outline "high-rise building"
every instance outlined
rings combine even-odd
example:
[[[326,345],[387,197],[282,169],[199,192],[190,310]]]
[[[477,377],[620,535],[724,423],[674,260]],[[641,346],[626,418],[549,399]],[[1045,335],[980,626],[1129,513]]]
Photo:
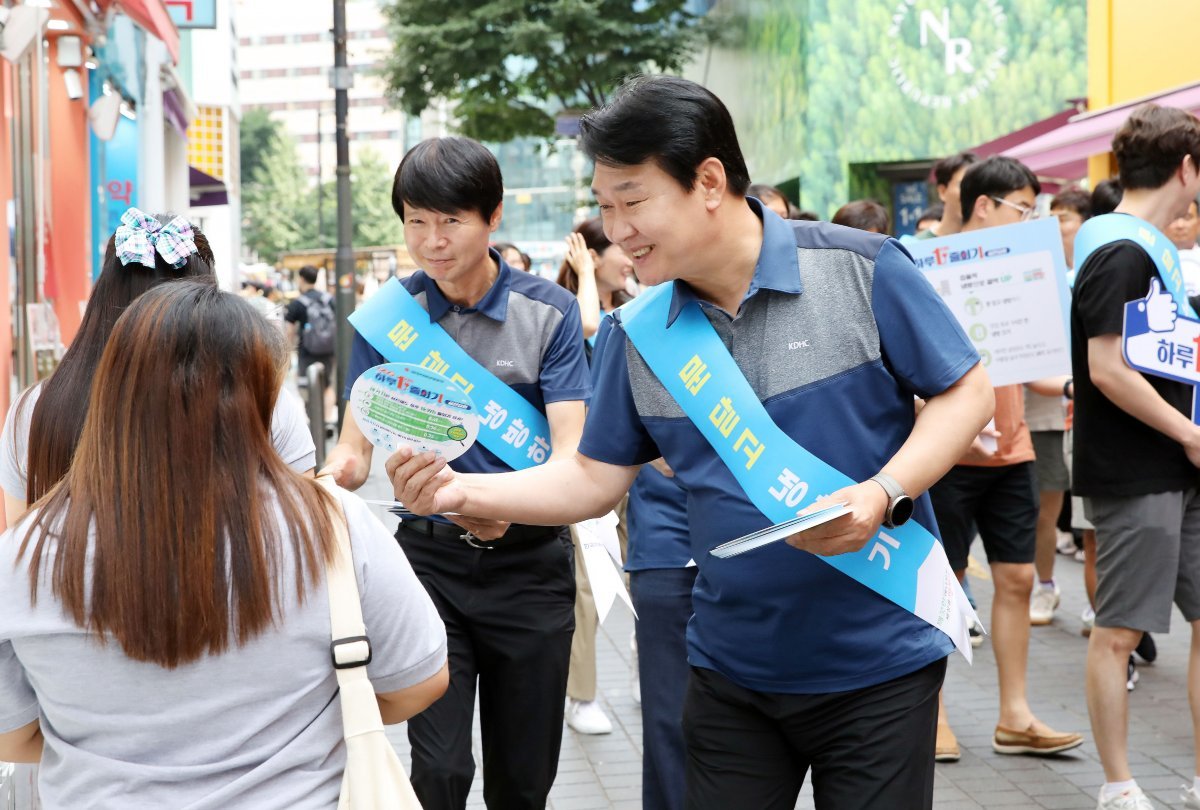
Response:
[[[328,81],[334,55],[331,30],[333,3],[329,0],[293,0],[284,6],[259,0],[238,0],[239,66],[240,97],[243,109],[262,108],[269,111],[296,141],[300,163],[315,182],[318,176],[331,181],[336,163],[334,93]],[[389,165],[397,165],[406,148],[425,138],[445,133],[446,111],[436,107],[418,118],[409,118],[388,106],[384,98],[384,83],[370,72],[390,46],[378,0],[346,0],[348,64],[354,73],[354,86],[349,92],[349,132],[352,164],[364,146],[378,152]]]

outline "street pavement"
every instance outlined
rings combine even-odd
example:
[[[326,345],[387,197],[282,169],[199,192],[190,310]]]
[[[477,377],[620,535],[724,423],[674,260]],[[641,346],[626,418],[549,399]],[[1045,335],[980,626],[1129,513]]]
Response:
[[[977,648],[973,667],[956,654],[951,660],[944,692],[950,719],[963,749],[960,762],[937,765],[934,807],[946,810],[977,810],[981,808],[1094,808],[1103,775],[1090,733],[1083,684],[1087,640],[1080,635],[1080,613],[1086,603],[1081,563],[1059,555],[1056,574],[1062,591],[1062,604],[1052,625],[1032,629],[1029,668],[1029,696],[1036,715],[1054,728],[1084,732],[1088,741],[1078,750],[1047,759],[998,755],[991,750],[991,737],[998,713],[996,668],[990,641]],[[622,605],[616,605],[597,636],[600,700],[614,723],[613,734],[587,737],[565,728],[558,776],[550,797],[551,810],[635,810],[640,807],[641,717],[630,691],[630,638],[634,619]],[[1140,680],[1130,699],[1130,758],[1136,779],[1159,808],[1180,808],[1179,787],[1193,779],[1192,730],[1186,691],[1189,630],[1176,610],[1170,635],[1155,635],[1160,655],[1154,665],[1139,665]],[[992,588],[986,575],[970,579],[984,625],[989,623]],[[371,478],[359,493],[368,498],[391,498],[391,492],[377,457]],[[389,730],[407,765],[409,754],[403,725]],[[468,807],[483,808],[481,774],[477,772]],[[806,785],[796,808],[813,808],[811,787]],[[475,762],[482,763],[477,725],[475,737]],[[379,513],[391,528],[396,518]],[[982,551],[977,543],[974,554],[982,561]]]

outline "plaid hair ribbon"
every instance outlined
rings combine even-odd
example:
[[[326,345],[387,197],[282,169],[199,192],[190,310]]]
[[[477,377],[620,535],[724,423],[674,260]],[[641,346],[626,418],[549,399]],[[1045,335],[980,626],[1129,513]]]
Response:
[[[131,207],[122,215],[121,224],[115,232],[115,251],[123,267],[134,261],[151,268],[156,266],[155,251],[174,268],[182,267],[190,256],[198,252],[193,237],[192,224],[179,215],[165,225],[135,207]]]

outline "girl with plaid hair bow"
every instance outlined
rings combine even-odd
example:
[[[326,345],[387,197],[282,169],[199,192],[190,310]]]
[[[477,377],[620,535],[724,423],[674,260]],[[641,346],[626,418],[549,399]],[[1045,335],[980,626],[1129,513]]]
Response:
[[[205,235],[185,218],[172,215],[151,216],[133,207],[121,217],[121,224],[107,243],[102,271],[96,281],[78,332],[53,374],[21,395],[10,409],[0,439],[0,486],[4,493],[6,525],[12,525],[25,508],[42,497],[65,476],[75,452],[88,407],[93,376],[117,319],[143,293],[165,282],[194,277],[216,285],[213,253]],[[272,422],[272,438],[277,451],[296,471],[307,472],[315,466],[315,451],[298,396],[284,389],[277,400]]]

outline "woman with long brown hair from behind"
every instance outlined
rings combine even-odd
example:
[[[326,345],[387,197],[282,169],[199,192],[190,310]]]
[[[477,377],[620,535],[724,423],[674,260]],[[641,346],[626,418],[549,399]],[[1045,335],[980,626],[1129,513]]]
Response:
[[[270,420],[289,356],[282,335],[242,300],[218,290],[210,279],[161,284],[140,296],[117,322],[96,370],[82,432],[68,472],[0,541],[0,760],[41,761],[40,790],[44,807],[331,809],[337,805],[345,757],[335,674],[330,655],[330,621],[324,574],[334,543],[330,496],[315,482],[289,468],[271,446]],[[445,633],[437,612],[386,528],[352,494],[340,493],[373,656],[367,668],[385,722],[400,723],[441,696],[447,683]]]

